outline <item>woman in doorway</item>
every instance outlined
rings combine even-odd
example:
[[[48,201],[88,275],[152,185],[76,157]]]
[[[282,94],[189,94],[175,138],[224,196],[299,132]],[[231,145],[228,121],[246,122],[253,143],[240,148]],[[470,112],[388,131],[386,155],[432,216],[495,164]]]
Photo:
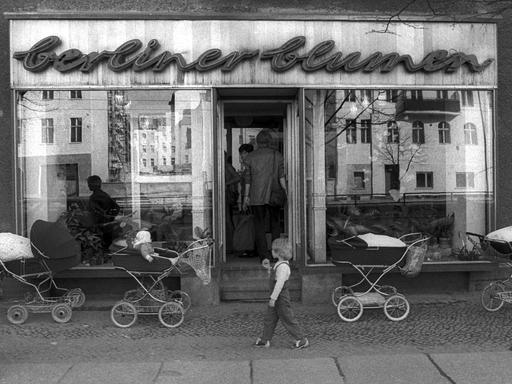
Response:
[[[272,236],[272,241],[280,236],[280,207],[277,207],[269,205],[271,194],[272,182],[276,172],[283,190],[287,192],[284,174],[284,160],[282,155],[271,147],[273,139],[269,130],[262,130],[256,137],[257,149],[246,156],[245,161],[246,167],[245,188],[245,192],[243,200],[243,210],[250,206],[254,217],[256,251],[261,261],[272,258],[267,245],[266,234],[267,222],[270,222],[270,229]]]

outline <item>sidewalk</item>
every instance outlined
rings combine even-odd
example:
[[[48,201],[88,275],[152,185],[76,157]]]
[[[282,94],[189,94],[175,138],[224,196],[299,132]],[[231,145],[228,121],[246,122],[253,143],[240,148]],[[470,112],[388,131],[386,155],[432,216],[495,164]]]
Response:
[[[287,384],[341,384],[395,384],[399,383],[418,384],[480,384],[484,383],[503,384],[510,383],[512,375],[512,353],[507,352],[491,353],[421,354],[377,355],[304,359],[305,358],[287,359],[228,361],[184,361],[180,360],[156,362],[130,363],[88,363],[68,364],[64,363],[46,364],[0,364],[0,384],[37,383],[81,384],[93,383],[124,384],[168,383],[185,384]]]

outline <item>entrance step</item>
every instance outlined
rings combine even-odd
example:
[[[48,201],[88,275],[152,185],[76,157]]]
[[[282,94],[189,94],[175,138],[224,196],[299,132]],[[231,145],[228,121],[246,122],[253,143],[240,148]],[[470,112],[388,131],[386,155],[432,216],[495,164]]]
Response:
[[[220,289],[220,299],[223,301],[267,301],[270,295],[269,278],[267,271],[263,269],[260,265],[239,265],[233,266],[228,264],[223,266],[221,274]],[[292,274],[288,284],[292,301],[301,301],[301,280],[298,269],[292,268]]]

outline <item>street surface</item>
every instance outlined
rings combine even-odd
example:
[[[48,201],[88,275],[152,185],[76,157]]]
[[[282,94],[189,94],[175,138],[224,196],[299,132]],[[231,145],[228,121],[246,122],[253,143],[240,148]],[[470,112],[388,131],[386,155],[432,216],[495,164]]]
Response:
[[[408,318],[400,322],[387,320],[382,310],[367,310],[356,323],[342,322],[332,305],[307,305],[295,303],[296,315],[308,334],[311,345],[307,350],[290,350],[291,340],[279,324],[271,347],[259,349],[251,346],[261,329],[265,303],[226,303],[212,307],[192,307],[186,314],[184,323],[177,329],[164,328],[155,316],[139,317],[138,322],[128,329],[118,328],[111,322],[109,308],[114,302],[86,303],[84,310],[74,310],[71,322],[64,324],[55,323],[49,314],[30,314],[26,324],[18,326],[7,323],[5,301],[0,307],[3,313],[0,319],[0,383],[28,382],[20,372],[26,372],[30,380],[45,377],[33,370],[41,369],[54,378],[56,383],[73,382],[95,382],[100,366],[109,376],[109,383],[137,382],[180,383],[188,382],[182,370],[199,373],[189,381],[221,383],[217,371],[228,382],[227,372],[237,372],[239,380],[255,383],[288,382],[275,380],[283,365],[298,377],[296,382],[310,383],[309,377],[325,378],[317,382],[359,383],[369,379],[360,373],[377,374],[377,382],[431,382],[436,383],[475,382],[512,383],[512,353],[508,351],[512,344],[512,306],[505,305],[499,312],[490,313],[482,309],[478,293],[461,296],[425,297],[410,297],[411,311]],[[472,374],[459,381],[446,372],[458,368],[466,377],[472,368],[485,375],[481,379]],[[142,379],[130,370],[152,372]],[[394,375],[381,377],[380,368],[391,371]],[[414,369],[425,369],[426,376],[418,377]],[[123,372],[118,378],[108,369]],[[391,369],[396,364],[400,364],[400,369]],[[91,381],[83,381],[86,375]],[[306,373],[298,374],[307,367]]]

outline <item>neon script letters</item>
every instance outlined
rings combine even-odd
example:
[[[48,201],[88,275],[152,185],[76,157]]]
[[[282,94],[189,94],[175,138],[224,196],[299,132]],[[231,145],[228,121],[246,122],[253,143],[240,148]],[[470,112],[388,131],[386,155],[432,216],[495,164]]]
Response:
[[[94,70],[101,62],[106,61],[109,69],[115,72],[130,70],[137,72],[148,70],[160,73],[173,63],[182,72],[196,71],[205,72],[219,69],[224,72],[232,71],[240,62],[258,59],[269,60],[272,71],[283,73],[299,65],[305,73],[323,70],[330,73],[339,71],[350,72],[372,72],[377,70],[383,73],[389,72],[399,65],[403,66],[406,71],[413,73],[419,71],[429,73],[443,70],[448,73],[454,72],[464,65],[472,72],[481,72],[492,63],[494,59],[486,59],[481,65],[475,55],[458,52],[449,54],[447,50],[436,50],[427,54],[421,62],[415,63],[410,55],[401,55],[395,52],[384,54],[378,51],[363,58],[361,52],[353,52],[345,55],[340,52],[334,52],[335,44],[334,40],[327,40],[318,44],[305,53],[298,53],[306,44],[306,38],[302,36],[294,37],[278,48],[263,51],[260,55],[260,50],[234,51],[224,56],[220,49],[208,49],[195,60],[188,63],[182,54],[166,51],[155,53],[161,44],[155,39],[150,40],[145,48],[141,51],[143,44],[139,39],[128,40],[113,51],[93,52],[86,54],[77,49],[68,49],[59,54],[54,51],[62,42],[58,36],[48,36],[35,44],[28,50],[13,53],[13,58],[22,61],[24,69],[31,72],[42,72],[51,67],[62,73],[77,71],[88,73]]]

